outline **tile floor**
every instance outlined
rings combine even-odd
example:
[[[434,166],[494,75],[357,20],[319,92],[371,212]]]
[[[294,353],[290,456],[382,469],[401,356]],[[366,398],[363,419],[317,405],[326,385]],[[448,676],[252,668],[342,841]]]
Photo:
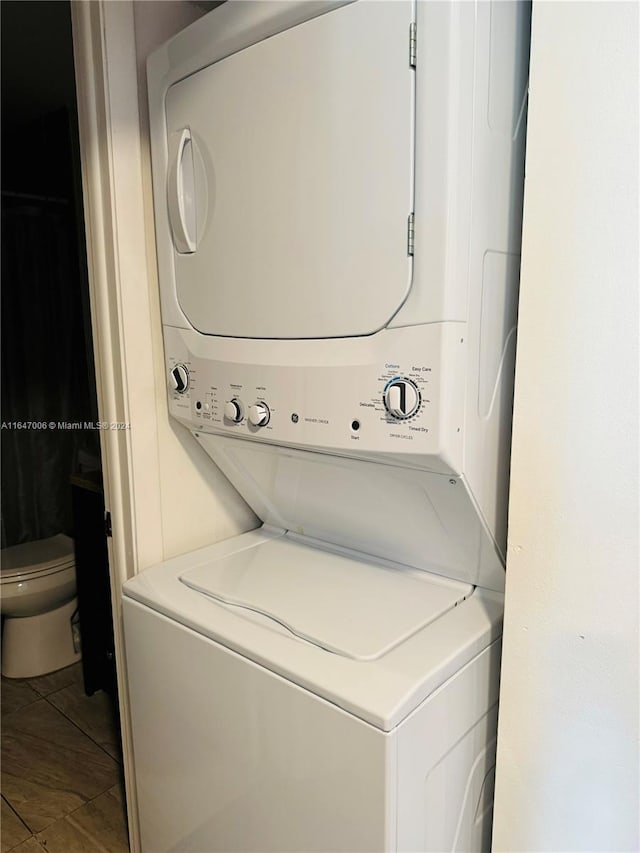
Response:
[[[128,853],[128,846],[119,740],[111,699],[101,691],[87,698],[83,687],[80,663],[50,675],[19,681],[2,678],[0,700],[2,717],[1,826],[1,853],[43,853],[87,853],[92,850],[107,853]]]

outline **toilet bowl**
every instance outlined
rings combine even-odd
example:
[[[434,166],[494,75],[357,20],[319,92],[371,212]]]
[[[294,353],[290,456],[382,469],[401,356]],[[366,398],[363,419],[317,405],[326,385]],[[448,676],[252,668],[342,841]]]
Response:
[[[77,610],[76,579],[73,540],[63,533],[49,538],[2,549],[0,571],[1,612],[3,618],[2,641],[2,675],[11,678],[36,677],[65,667],[80,659],[79,635],[74,617]]]

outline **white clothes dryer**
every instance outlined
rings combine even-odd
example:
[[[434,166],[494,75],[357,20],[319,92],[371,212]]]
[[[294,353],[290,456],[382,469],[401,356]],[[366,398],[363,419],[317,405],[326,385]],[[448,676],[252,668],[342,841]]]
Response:
[[[144,851],[330,851],[483,850],[490,845],[522,198],[530,7],[523,2],[232,2],[203,17],[149,58],[148,71],[157,245],[170,413],[202,446],[264,523],[260,529],[147,569],[125,585],[123,610],[142,843]]]

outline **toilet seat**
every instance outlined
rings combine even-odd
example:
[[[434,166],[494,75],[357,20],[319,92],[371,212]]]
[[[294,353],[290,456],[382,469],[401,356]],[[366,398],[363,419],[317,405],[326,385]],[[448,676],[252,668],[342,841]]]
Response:
[[[57,534],[55,536],[2,549],[0,572],[0,583],[15,582],[26,578],[33,579],[47,576],[74,566],[75,562],[73,540],[64,534]]]

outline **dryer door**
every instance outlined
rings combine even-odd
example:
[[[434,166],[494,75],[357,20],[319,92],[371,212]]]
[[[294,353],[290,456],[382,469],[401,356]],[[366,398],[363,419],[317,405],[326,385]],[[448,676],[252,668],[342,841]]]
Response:
[[[413,206],[414,73],[409,62],[409,41],[414,5],[403,0],[388,3],[359,1],[293,27],[232,55],[171,86],[166,97],[169,152],[167,198],[174,243],[174,268],[177,299],[190,324],[204,334],[258,338],[321,338],[370,334],[385,326],[404,301],[411,285],[412,264],[408,252],[408,218]]]

